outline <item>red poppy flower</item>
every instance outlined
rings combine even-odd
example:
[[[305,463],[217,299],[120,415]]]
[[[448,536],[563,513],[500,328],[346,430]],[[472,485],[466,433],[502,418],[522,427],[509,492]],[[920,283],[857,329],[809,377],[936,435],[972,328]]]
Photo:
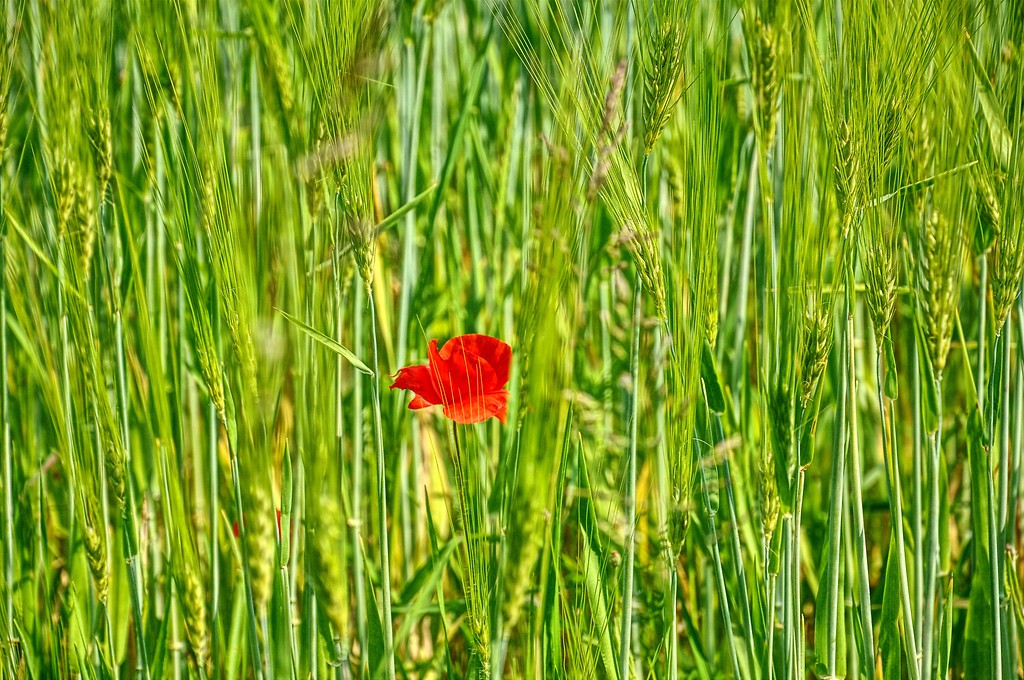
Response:
[[[506,417],[508,393],[504,388],[508,381],[512,354],[511,347],[500,340],[486,335],[468,334],[449,339],[439,350],[437,340],[432,340],[429,345],[428,364],[402,367],[395,376],[391,389],[410,389],[415,395],[409,405],[409,409],[420,409],[442,404],[445,416],[460,424],[478,423],[495,416],[504,424]]]

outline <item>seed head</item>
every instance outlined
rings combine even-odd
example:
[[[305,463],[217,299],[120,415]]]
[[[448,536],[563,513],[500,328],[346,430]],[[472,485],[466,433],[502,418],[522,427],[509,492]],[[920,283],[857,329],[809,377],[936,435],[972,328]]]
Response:
[[[1022,274],[1024,274],[1024,226],[1019,218],[1002,224],[1000,209],[994,191],[987,195],[983,193],[979,197],[979,211],[981,220],[996,224],[991,274],[991,284],[997,334],[1001,331],[1010,310],[1020,291]]]
[[[268,558],[274,554],[275,544],[273,529],[275,513],[268,490],[263,483],[251,484],[248,490],[247,514],[244,519],[245,525],[245,538],[248,550],[250,574],[252,584],[253,598],[257,607],[262,610],[270,600],[272,577],[272,559]]]
[[[598,143],[594,165],[587,191],[588,200],[593,201],[596,197],[605,183],[612,161],[612,155],[621,142],[626,132],[626,123],[616,124],[618,118],[621,93],[625,80],[626,68],[627,61],[621,61],[612,77],[609,90],[606,96],[601,129],[598,135]]]
[[[97,600],[106,604],[109,589],[109,572],[107,566],[106,533],[105,527],[97,525],[90,509],[96,507],[95,498],[90,498],[85,504],[86,519],[83,523],[84,531],[84,539],[87,561],[94,580]]]
[[[127,487],[124,456],[115,434],[111,433],[106,425],[101,422],[101,432],[105,455],[104,459],[108,480],[112,488],[118,508],[123,517],[129,511],[127,500]]]
[[[316,528],[309,533],[309,545],[313,562],[315,567],[311,572],[318,597],[334,629],[335,635],[346,640],[349,633],[349,624],[347,581],[339,557],[339,548],[342,544],[342,510],[333,498],[325,497],[320,499]]]
[[[199,570],[195,568],[185,568],[184,573],[182,595],[185,630],[191,656],[196,667],[205,667],[209,646],[209,632],[206,624],[205,593]]]
[[[76,169],[73,162],[65,156],[58,164],[53,176],[55,195],[58,238],[65,236],[71,229],[72,217],[74,213],[77,186],[75,180]]]
[[[104,197],[111,177],[113,164],[112,153],[111,127],[108,113],[105,106],[101,110],[94,113],[90,121],[90,138],[93,149],[93,154],[100,197]]]
[[[278,89],[281,107],[286,120],[291,120],[294,107],[294,98],[292,80],[292,71],[287,62],[284,51],[279,43],[272,40],[267,46],[270,64]]]
[[[804,341],[801,370],[802,383],[801,388],[801,404],[804,408],[813,397],[818,384],[827,366],[828,356],[831,349],[832,339],[830,324],[831,318],[827,307],[819,303],[813,306],[809,305],[804,317]]]
[[[755,100],[755,109],[760,121],[764,136],[766,148],[772,146],[775,130],[775,124],[778,108],[778,84],[776,70],[777,57],[775,32],[772,26],[759,18],[754,20],[752,34],[748,36],[748,47],[751,58],[751,79]]]
[[[941,376],[946,364],[951,338],[960,278],[960,238],[945,215],[936,209],[932,209],[926,217],[917,244],[918,297],[925,324],[926,337],[930,359],[937,376]]]
[[[369,296],[373,280],[373,266],[376,242],[374,235],[374,226],[370,217],[372,210],[368,199],[369,178],[361,176],[361,173],[350,166],[344,173],[338,189],[339,217],[342,221],[348,241],[352,248],[357,269]]]
[[[758,467],[758,490],[759,512],[761,519],[763,541],[770,542],[776,528],[780,507],[780,501],[774,468],[773,454],[770,447],[765,447],[765,454],[761,457]]]
[[[973,179],[974,188],[978,201],[980,219],[988,230],[995,234],[1000,233],[1002,217],[998,199],[990,178],[977,174]]]
[[[644,67],[644,114],[645,134],[644,138],[645,154],[650,154],[663,131],[681,94],[681,84],[683,65],[684,27],[680,22],[667,21],[661,23],[645,47],[647,52]]]
[[[878,342],[884,336],[893,316],[895,307],[897,276],[897,246],[894,240],[894,231],[882,222],[883,216],[876,211],[869,211],[863,228],[858,235],[865,280],[865,297]]]
[[[689,488],[684,489],[674,484],[672,496],[672,501],[669,513],[668,532],[668,538],[673,550],[676,555],[681,554],[683,545],[691,519],[691,513]]]
[[[855,143],[850,125],[845,121],[841,121],[838,128],[836,152],[835,179],[837,203],[842,222],[842,235],[844,239],[848,237],[859,189],[860,177],[858,158],[854,148]]]

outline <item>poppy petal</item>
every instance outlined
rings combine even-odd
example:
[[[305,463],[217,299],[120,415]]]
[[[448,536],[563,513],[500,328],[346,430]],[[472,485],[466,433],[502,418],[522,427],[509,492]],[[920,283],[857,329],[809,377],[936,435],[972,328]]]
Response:
[[[445,416],[460,424],[472,424],[481,422],[495,416],[504,424],[506,419],[508,395],[507,391],[502,391],[445,405],[444,410]]]
[[[469,398],[467,374],[463,363],[461,370],[458,362],[450,362],[450,356],[443,356],[439,353],[437,339],[430,341],[428,351],[430,372],[434,380],[435,391],[440,397],[440,402],[446,405],[455,403]]]
[[[410,408],[421,408],[442,403],[435,385],[430,366],[426,365],[416,365],[401,368],[394,377],[394,381],[389,389],[404,389],[412,391],[416,396],[412,403],[417,403],[417,399],[423,403],[416,406],[410,404]]]
[[[435,403],[432,403],[417,395],[416,394],[407,407],[412,410],[416,410],[430,407],[436,405]]]
[[[453,366],[451,370],[457,370],[467,376],[469,385],[486,393],[494,392],[503,388],[508,383],[512,352],[510,345],[494,337],[478,334],[467,334],[452,338],[442,347],[439,353],[440,358]]]
[[[433,373],[438,382],[438,390],[445,404],[454,404],[481,398],[489,392],[488,387],[494,383],[494,371],[486,361],[474,355],[462,353],[461,349],[457,349],[446,359],[439,359],[432,367]]]
[[[456,341],[465,353],[477,356],[484,360],[490,368],[490,372],[485,372],[484,377],[490,379],[484,385],[484,391],[491,392],[502,389],[509,380],[509,371],[512,366],[512,349],[508,344],[488,335],[470,334],[472,335],[464,335],[449,341],[446,345]]]

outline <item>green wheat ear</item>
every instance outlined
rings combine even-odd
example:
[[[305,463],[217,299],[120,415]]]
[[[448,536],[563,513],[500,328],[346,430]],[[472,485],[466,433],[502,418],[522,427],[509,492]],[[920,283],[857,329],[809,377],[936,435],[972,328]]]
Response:
[[[892,222],[902,221],[902,215],[892,219],[877,209],[870,209],[858,235],[865,287],[865,296],[875,332],[876,342],[880,343],[886,333],[895,312],[898,265],[897,255],[899,232]],[[897,210],[902,210],[902,200],[897,205]]]
[[[340,169],[337,193],[339,210],[336,218],[341,222],[348,245],[352,249],[357,270],[369,297],[373,283],[373,266],[376,249],[376,240],[370,194],[372,160],[365,139],[355,143],[360,149],[350,161],[345,163]]]
[[[310,572],[317,594],[337,636],[343,640],[347,640],[350,634],[350,617],[347,578],[342,569],[342,563],[339,557],[339,548],[343,543],[342,507],[332,496],[322,496],[314,506],[316,512],[315,527],[308,532],[308,548],[313,567]],[[282,531],[288,530],[283,526]]]
[[[663,21],[652,33],[644,47],[644,152],[646,156],[650,154],[665,128],[681,93],[683,73],[684,42],[686,34],[685,25],[672,21]]]
[[[920,287],[919,302],[924,320],[927,345],[931,364],[940,377],[945,369],[951,340],[962,266],[962,233],[955,225],[961,222],[961,216],[955,215],[952,219],[935,207],[924,216],[918,241],[917,256],[917,274]]]
[[[273,560],[267,558],[275,553],[275,511],[269,490],[264,483],[260,483],[262,476],[256,467],[243,464],[241,469],[250,471],[245,477],[250,481],[243,491],[245,514],[245,536],[248,546],[252,584],[253,598],[258,611],[262,611],[270,601],[273,572]]]
[[[991,286],[996,334],[1001,333],[1013,304],[1018,299],[1024,266],[1024,202],[1020,197],[1020,182],[1024,160],[1021,149],[1024,145],[1019,142],[1014,145],[1008,173],[1004,176],[979,171],[972,174],[973,185],[981,231],[993,239],[992,254]]]
[[[765,150],[771,148],[774,142],[776,123],[779,105],[779,81],[777,71],[777,40],[774,27],[759,16],[755,16],[751,8],[746,8],[743,14],[744,34],[750,59],[751,85],[754,95],[755,109],[763,139],[762,145]]]
[[[758,515],[761,521],[762,539],[765,544],[770,544],[777,528],[781,505],[778,490],[775,471],[770,447],[765,447],[765,453],[758,463],[757,477],[758,481],[757,493],[758,505]]]
[[[83,502],[85,519],[83,523],[84,531],[84,540],[88,565],[94,579],[97,600],[105,604],[108,598],[110,581],[110,569],[108,565],[108,557],[106,528],[100,519],[95,516],[99,507],[99,502],[92,493],[83,494]]]
[[[93,161],[95,169],[99,195],[101,198],[106,196],[113,172],[113,155],[110,113],[106,102],[102,102],[90,115],[89,126],[89,136],[93,151]]]
[[[209,645],[209,633],[206,622],[206,595],[199,571],[190,570],[186,576],[183,597],[185,616],[185,627],[193,662],[197,668],[205,667],[208,659]]]
[[[800,374],[802,378],[800,399],[802,407],[806,408],[814,395],[827,366],[833,339],[832,324],[833,320],[831,310],[824,305],[820,303],[813,306],[809,306],[805,314],[805,325],[804,329],[805,347],[803,354],[803,362]]]

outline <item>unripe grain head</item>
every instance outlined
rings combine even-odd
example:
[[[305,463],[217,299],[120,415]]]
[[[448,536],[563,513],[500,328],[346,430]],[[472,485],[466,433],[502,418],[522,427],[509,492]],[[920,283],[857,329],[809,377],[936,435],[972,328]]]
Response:
[[[323,497],[317,505],[317,515],[315,528],[308,535],[310,555],[315,566],[311,571],[313,582],[318,598],[334,629],[335,636],[346,640],[350,633],[350,617],[348,597],[347,580],[339,556],[339,551],[343,545],[342,510],[339,504],[333,498]]]
[[[772,25],[755,17],[745,28],[748,52],[750,57],[751,81],[755,104],[755,111],[762,131],[764,148],[771,147],[774,140],[776,119],[779,107],[777,68],[777,39]]]
[[[805,314],[804,341],[802,356],[801,377],[801,405],[806,406],[812,398],[828,363],[828,357],[831,350],[833,337],[830,310],[824,305],[819,303],[813,306],[808,306]]]
[[[184,572],[181,599],[183,607],[185,630],[193,663],[199,668],[205,667],[209,648],[209,633],[206,616],[206,594],[198,568],[188,568]]]
[[[247,497],[245,523],[245,538],[247,546],[254,603],[261,610],[266,607],[270,599],[273,572],[272,568],[273,560],[268,558],[275,553],[274,524],[275,511],[266,485],[256,480],[251,481],[246,493]]]
[[[644,45],[644,123],[645,129],[644,142],[645,154],[650,154],[665,128],[680,96],[683,67],[683,51],[685,36],[685,26],[677,21],[663,21],[651,34]]]
[[[109,591],[109,574],[107,558],[106,537],[106,527],[96,522],[94,509],[99,506],[90,493],[87,501],[83,504],[86,517],[83,526],[84,541],[87,561],[94,580],[97,600],[106,604]]]

